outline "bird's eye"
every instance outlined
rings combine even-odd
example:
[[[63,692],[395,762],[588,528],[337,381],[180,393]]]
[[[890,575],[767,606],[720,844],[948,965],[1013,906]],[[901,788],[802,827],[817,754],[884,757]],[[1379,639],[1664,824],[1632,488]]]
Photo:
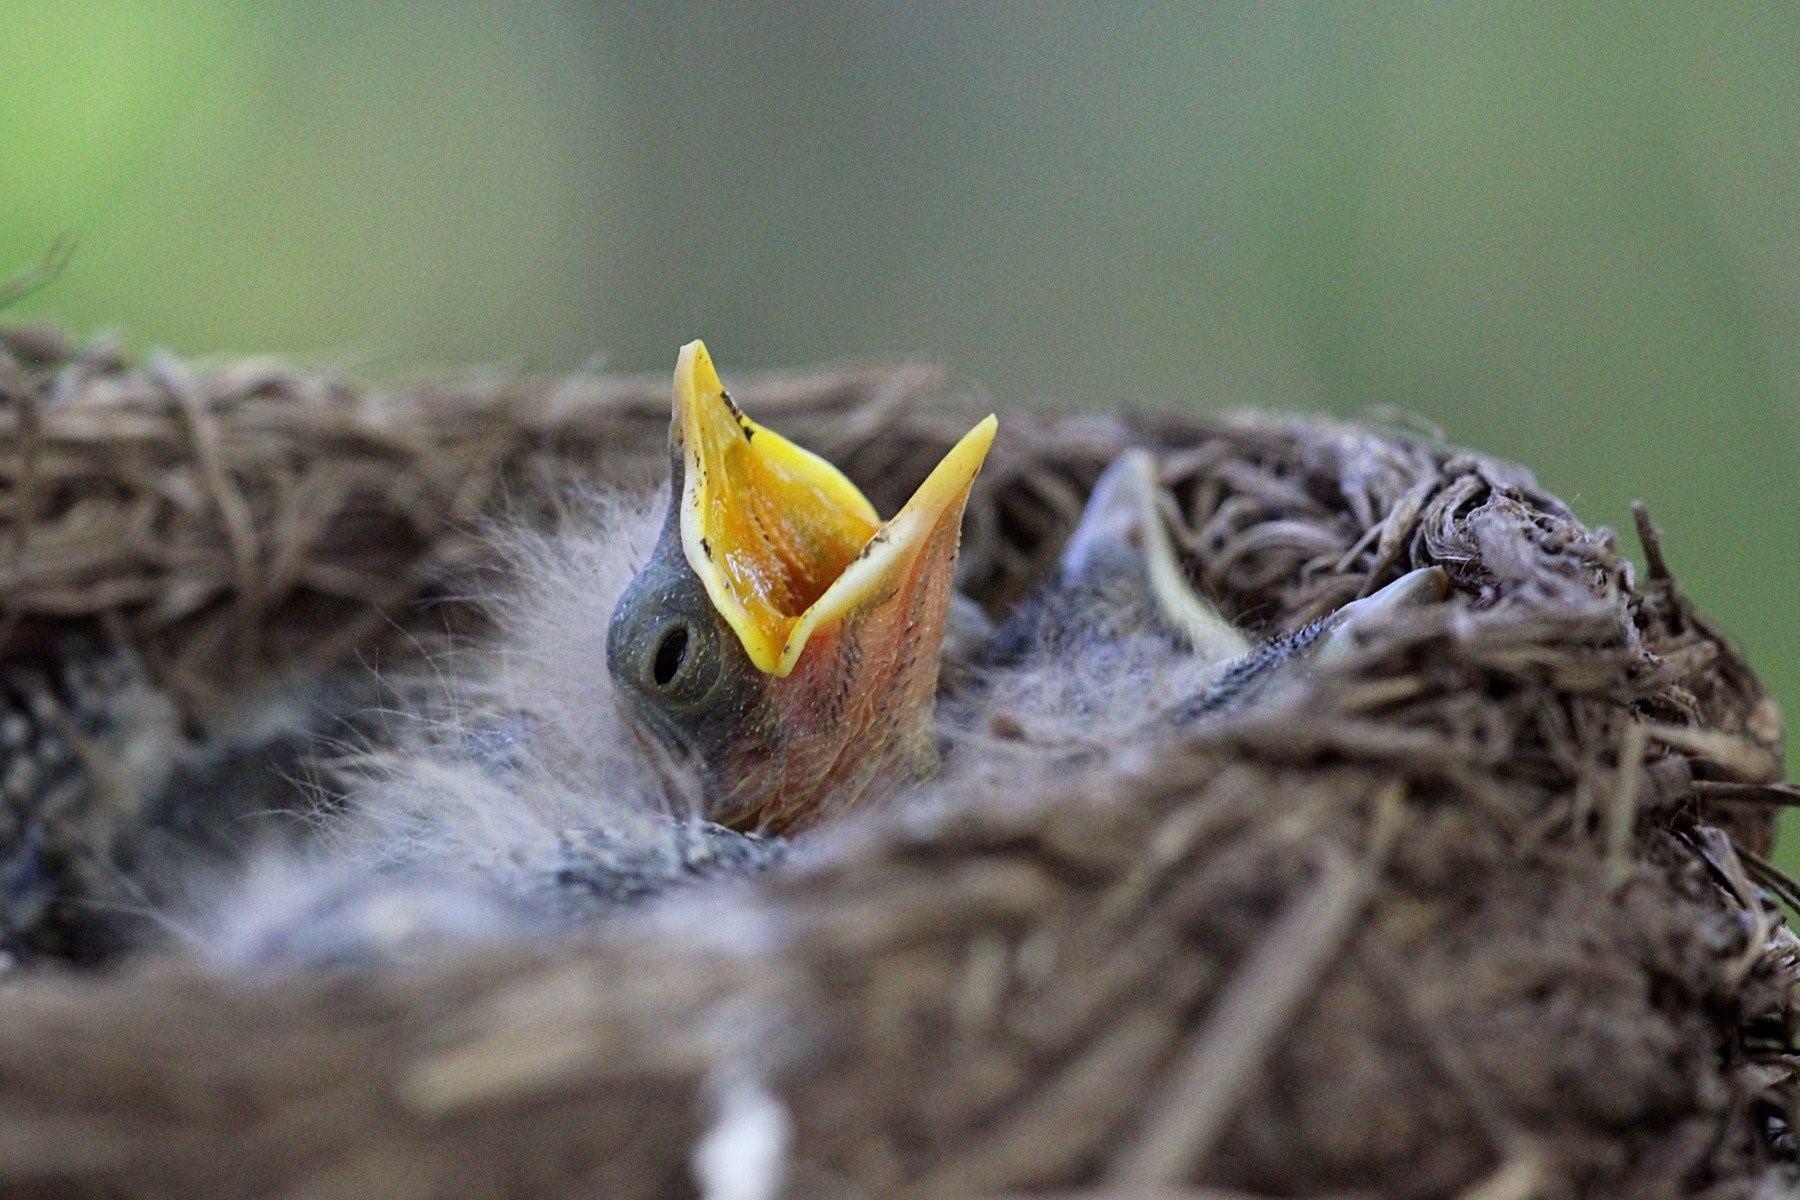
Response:
[[[650,667],[650,679],[657,688],[667,688],[675,681],[687,659],[690,641],[690,632],[686,622],[677,622],[672,624],[661,633],[656,644]]]

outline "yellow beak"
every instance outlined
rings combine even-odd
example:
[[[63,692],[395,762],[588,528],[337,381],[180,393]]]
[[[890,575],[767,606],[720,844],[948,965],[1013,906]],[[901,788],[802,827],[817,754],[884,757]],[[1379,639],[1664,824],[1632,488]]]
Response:
[[[822,631],[837,630],[853,617],[885,639],[929,634],[933,652],[945,618],[948,595],[963,507],[997,430],[996,418],[988,415],[954,446],[895,517],[883,524],[862,492],[831,463],[748,419],[730,399],[702,342],[695,340],[681,349],[674,378],[675,417],[672,432],[684,457],[680,525],[683,552],[718,612],[735,632],[754,666],[777,679],[789,676]],[[894,608],[891,620],[869,620],[876,608]],[[907,630],[922,619],[936,628]]]

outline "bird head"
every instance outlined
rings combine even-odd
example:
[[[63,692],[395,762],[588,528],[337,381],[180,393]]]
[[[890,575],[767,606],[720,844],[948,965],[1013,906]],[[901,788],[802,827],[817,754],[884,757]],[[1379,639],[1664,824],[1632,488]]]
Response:
[[[861,491],[831,463],[752,421],[730,400],[701,341],[682,347],[675,372],[670,506],[656,547],[615,608],[607,636],[607,664],[622,708],[642,735],[702,773],[707,817],[734,828],[780,833],[801,829],[876,792],[928,773],[937,761],[932,716],[963,510],[998,424],[990,414],[956,444],[893,519],[883,522]]]

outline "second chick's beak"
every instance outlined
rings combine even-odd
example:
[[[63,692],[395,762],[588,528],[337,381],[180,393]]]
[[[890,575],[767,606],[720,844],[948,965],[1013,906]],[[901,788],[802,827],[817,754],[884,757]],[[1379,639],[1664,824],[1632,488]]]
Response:
[[[608,631],[608,665],[620,702],[635,725],[676,758],[699,767],[707,818],[738,829],[786,834],[932,770],[936,758],[932,714],[963,510],[998,423],[989,415],[955,445],[896,516],[884,523],[854,484],[828,462],[747,418],[727,395],[702,342],[683,346],[675,371],[670,508],[652,557],[619,600]]]

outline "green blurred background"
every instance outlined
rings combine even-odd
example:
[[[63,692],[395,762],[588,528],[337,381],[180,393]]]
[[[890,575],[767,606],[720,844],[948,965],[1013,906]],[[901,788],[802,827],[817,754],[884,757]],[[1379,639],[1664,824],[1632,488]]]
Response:
[[[1783,6],[1179,4],[1125,8],[1076,4],[687,6],[413,0],[358,5],[312,0],[0,1],[0,273],[31,264],[59,234],[81,240],[70,268],[21,310],[189,352],[282,351],[387,378],[488,359],[537,368],[667,369],[679,341],[702,333],[727,371],[824,358],[931,356],[1004,402],[1415,411],[1467,443],[1527,462],[1588,520],[1628,529],[1627,501],[1648,500],[1686,585],[1736,636],[1792,711],[1800,710],[1795,490],[1800,401],[1800,10]]]

